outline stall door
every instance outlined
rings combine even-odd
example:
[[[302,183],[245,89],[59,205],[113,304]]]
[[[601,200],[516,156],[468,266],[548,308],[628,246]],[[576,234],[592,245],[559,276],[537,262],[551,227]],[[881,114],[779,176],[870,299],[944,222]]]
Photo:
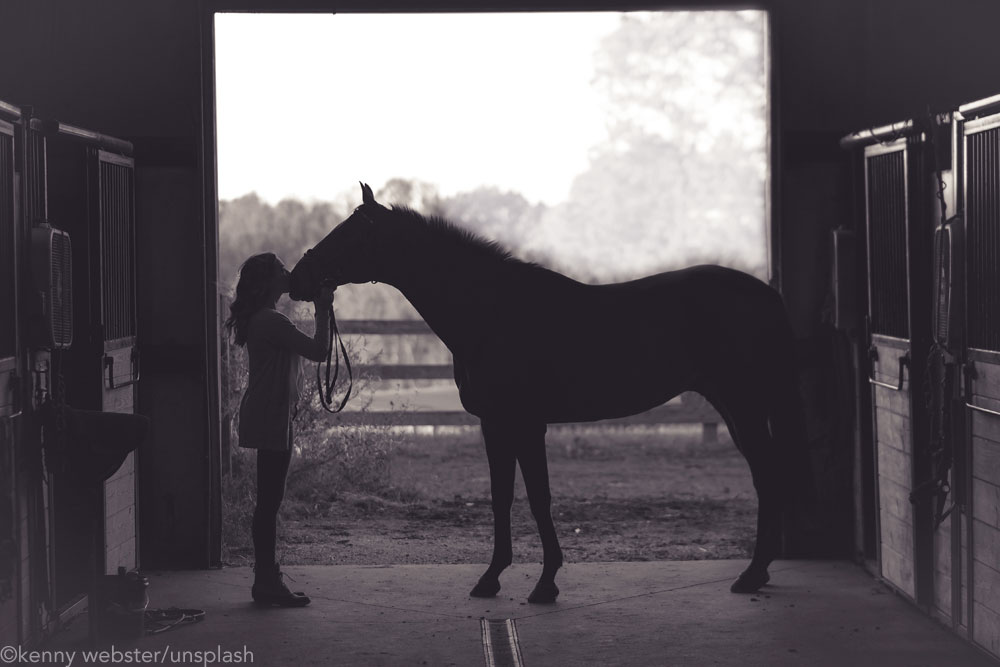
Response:
[[[15,644],[19,636],[17,595],[19,591],[18,543],[16,539],[17,520],[14,478],[14,429],[13,416],[21,410],[22,380],[18,377],[17,284],[17,223],[15,194],[17,190],[14,156],[14,126],[0,118],[0,641],[10,645]]]
[[[929,584],[929,546],[924,543],[930,534],[921,528],[922,517],[909,498],[917,483],[922,436],[926,433],[922,391],[930,325],[928,300],[930,271],[928,247],[932,232],[925,216],[924,158],[922,140],[911,137],[865,148],[865,178],[868,284],[873,433],[876,456],[878,551],[881,576],[909,598],[922,600]]]
[[[135,383],[139,380],[139,361],[136,343],[134,175],[133,158],[118,155],[97,150],[93,167],[96,171],[97,192],[95,217],[99,254],[100,320],[102,335],[102,410],[110,412],[134,412]],[[131,569],[137,567],[136,467],[135,452],[131,452],[119,469],[105,484],[105,569],[110,575],[120,567]]]
[[[75,408],[113,412],[133,412],[139,371],[136,344],[135,267],[134,167],[132,157],[105,150],[97,134],[51,122],[47,128],[48,213],[54,226],[65,228],[73,238],[74,344],[66,353],[65,372],[68,402]],[[105,572],[114,573],[120,567],[131,569],[137,567],[136,462],[134,451],[103,485],[103,501],[97,511],[98,532],[103,535],[103,549],[95,556]],[[56,532],[62,531],[62,544],[85,545],[85,536],[74,528],[78,490],[55,483],[54,507]],[[55,548],[56,571],[68,584],[61,589],[67,594],[85,591],[86,572],[57,541]]]
[[[966,603],[967,625],[973,641],[1000,657],[1000,264],[1000,118],[999,114],[965,122],[962,129],[964,157],[963,184],[966,217],[967,333],[965,400],[967,407],[967,429],[965,483],[966,511],[962,549],[967,570],[962,596]]]
[[[17,228],[15,214],[15,196],[14,125],[0,119],[0,419],[10,417],[17,409],[17,394],[20,388],[17,376],[17,353],[18,349],[17,330],[17,254],[15,250],[17,241]]]

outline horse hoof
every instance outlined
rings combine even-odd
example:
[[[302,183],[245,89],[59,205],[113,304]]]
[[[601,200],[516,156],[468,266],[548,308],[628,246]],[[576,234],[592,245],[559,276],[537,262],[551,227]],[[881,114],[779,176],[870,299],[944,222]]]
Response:
[[[766,569],[762,571],[754,571],[747,569],[739,575],[730,588],[731,593],[744,594],[753,593],[757,591],[771,579]]]
[[[540,604],[550,604],[555,602],[559,594],[559,589],[554,583],[546,584],[539,582],[527,599],[529,603]]]
[[[501,587],[498,579],[492,580],[488,580],[480,579],[479,581],[470,593],[470,597],[483,598],[491,598],[496,596]]]

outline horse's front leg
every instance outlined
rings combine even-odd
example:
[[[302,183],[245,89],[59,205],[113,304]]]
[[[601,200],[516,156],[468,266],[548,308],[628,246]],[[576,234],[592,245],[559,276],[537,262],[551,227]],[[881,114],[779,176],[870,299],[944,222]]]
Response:
[[[560,591],[554,581],[558,569],[563,565],[563,558],[551,514],[551,497],[545,447],[545,424],[526,430],[525,435],[518,445],[517,455],[525,485],[530,507],[538,528],[543,548],[543,572],[527,601],[533,603],[554,603]]]
[[[484,422],[482,428],[490,469],[492,506],[494,518],[494,547],[491,562],[487,570],[470,593],[472,597],[494,597],[500,590],[499,575],[512,563],[511,510],[514,492],[515,458],[512,440],[504,435],[500,429],[492,428]]]

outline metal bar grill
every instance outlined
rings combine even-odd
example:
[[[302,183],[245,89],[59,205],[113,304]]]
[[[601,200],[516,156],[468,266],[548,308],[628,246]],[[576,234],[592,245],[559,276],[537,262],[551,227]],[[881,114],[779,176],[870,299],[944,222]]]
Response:
[[[15,260],[14,172],[14,157],[13,134],[8,134],[0,129],[0,359],[12,357],[16,355],[16,341]]]
[[[69,347],[72,343],[73,334],[72,267],[72,250],[68,234],[61,233],[55,233],[52,239],[53,245],[52,251],[50,283],[52,287],[50,294],[50,307],[53,345],[57,348]]]
[[[868,157],[868,212],[870,243],[869,258],[871,277],[871,311],[872,333],[902,338],[909,338],[908,325],[907,266],[906,256],[907,248],[906,228],[907,224],[905,150]]]
[[[46,141],[44,135],[40,132],[33,129],[26,133],[27,167],[25,209],[30,223],[35,224],[47,222],[47,180]]]
[[[952,277],[952,240],[950,228],[942,228],[935,231],[934,257],[935,267],[935,272],[934,276],[935,286],[934,290],[936,302],[935,323],[935,338],[944,344],[949,341],[950,329]]]
[[[104,328],[106,341],[114,341],[135,336],[134,262],[133,171],[131,167],[101,160],[100,168],[101,283],[102,295],[102,324]]]
[[[1000,262],[1000,127],[967,135],[967,180],[966,199],[968,262],[968,305],[969,345],[973,348],[998,351],[1000,347]]]

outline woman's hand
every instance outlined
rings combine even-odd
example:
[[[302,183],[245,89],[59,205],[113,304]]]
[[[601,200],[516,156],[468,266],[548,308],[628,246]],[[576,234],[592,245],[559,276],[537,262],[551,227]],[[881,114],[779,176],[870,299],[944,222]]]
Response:
[[[314,301],[314,306],[317,312],[326,311],[331,307],[334,300],[334,292],[336,288],[324,286],[320,288],[319,294]]]

